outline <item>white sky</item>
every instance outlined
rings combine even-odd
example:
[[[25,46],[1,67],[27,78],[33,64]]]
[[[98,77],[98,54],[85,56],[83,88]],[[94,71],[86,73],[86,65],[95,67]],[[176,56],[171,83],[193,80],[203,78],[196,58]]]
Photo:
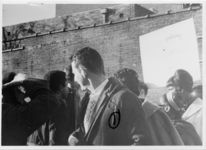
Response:
[[[116,4],[124,3],[128,4],[129,3],[153,3],[151,2],[160,3],[175,3],[175,0],[158,0],[160,1],[154,0],[117,0],[119,1],[111,0],[84,0],[86,1],[80,0],[48,0],[50,1],[40,0],[2,0],[3,3],[2,8],[3,12],[2,19],[2,26],[7,26],[26,22],[33,21],[55,17],[55,5],[56,3],[60,3],[87,4],[113,4],[118,3]],[[177,1],[176,2],[177,3],[185,2],[181,0]]]
[[[29,4],[31,5],[25,4],[4,4],[2,5],[3,13],[2,26],[7,26],[21,23],[38,20],[55,17],[55,4]]]

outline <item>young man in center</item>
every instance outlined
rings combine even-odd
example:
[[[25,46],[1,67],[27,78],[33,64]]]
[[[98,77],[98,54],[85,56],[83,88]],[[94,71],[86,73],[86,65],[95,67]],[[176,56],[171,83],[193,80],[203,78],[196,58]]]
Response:
[[[82,123],[78,129],[70,135],[68,141],[70,145],[147,145],[151,144],[150,138],[144,112],[142,108],[141,103],[136,96],[136,95],[131,92],[118,81],[112,77],[107,79],[105,74],[103,61],[99,53],[95,50],[89,47],[86,47],[76,52],[73,56],[72,63],[72,70],[74,74],[75,81],[80,85],[82,90],[88,89],[91,92],[90,97],[85,113]]]

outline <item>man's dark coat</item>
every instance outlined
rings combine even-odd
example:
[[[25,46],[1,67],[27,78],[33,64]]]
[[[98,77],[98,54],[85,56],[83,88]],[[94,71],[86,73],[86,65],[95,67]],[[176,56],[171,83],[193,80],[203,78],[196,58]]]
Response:
[[[125,87],[121,85],[118,81],[113,78],[109,78],[109,80],[104,89],[98,100],[98,102],[94,110],[95,116],[89,129],[87,133],[85,133],[84,128],[82,123],[79,129],[72,134],[80,140],[79,144],[88,145],[144,145],[151,144],[150,136],[149,136],[147,124],[145,119],[145,115],[141,105],[141,103],[138,99],[135,94],[130,91]]]

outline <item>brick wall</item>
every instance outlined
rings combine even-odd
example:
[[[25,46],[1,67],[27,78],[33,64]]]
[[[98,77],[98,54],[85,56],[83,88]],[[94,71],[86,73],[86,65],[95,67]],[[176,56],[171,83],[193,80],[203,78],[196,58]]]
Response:
[[[116,4],[56,4],[56,16],[70,15],[76,13],[80,12],[93,10],[95,9],[99,9],[111,7],[115,5],[118,5]]]
[[[24,72],[35,77],[41,77],[50,70],[57,69],[64,69],[69,63],[69,58],[72,53],[77,50],[85,46],[89,46],[94,48],[98,50],[102,56],[104,60],[105,64],[105,68],[107,75],[112,75],[116,71],[121,68],[126,67],[132,68],[138,72],[141,78],[143,78],[142,73],[141,60],[139,46],[139,36],[143,34],[147,33],[171,24],[193,17],[195,22],[196,31],[197,35],[202,35],[202,10],[180,12],[174,14],[157,16],[157,17],[139,19],[135,20],[116,23],[89,28],[81,29],[65,32],[25,39],[21,41],[25,46],[24,50],[10,52],[6,52],[2,54],[3,58],[3,72],[7,70],[8,71]],[[200,56],[202,54],[201,39],[198,39]]]
[[[125,4],[123,5],[116,5],[112,7],[108,7],[107,9],[97,9],[84,12],[80,12],[68,15],[69,14],[63,14],[65,15],[54,18],[36,21],[19,24],[11,26],[4,27],[3,30],[3,40],[6,41],[27,36],[30,36],[37,33],[43,33],[58,30],[60,30],[64,28],[67,29],[74,29],[78,27],[87,26],[89,26],[95,24],[102,24],[111,21],[119,21],[127,19],[129,17],[134,17],[143,16],[149,14],[153,13],[152,12],[145,8],[139,5],[135,4]],[[22,43],[12,43],[12,45],[13,46],[7,45],[11,43],[6,43],[6,45],[3,45],[3,49],[14,48],[19,46],[17,45]],[[65,7],[68,5],[64,5]]]

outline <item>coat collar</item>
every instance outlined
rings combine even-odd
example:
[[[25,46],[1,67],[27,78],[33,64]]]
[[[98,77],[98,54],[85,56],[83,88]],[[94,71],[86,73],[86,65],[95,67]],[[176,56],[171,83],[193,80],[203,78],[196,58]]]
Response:
[[[187,109],[182,116],[182,119],[186,120],[190,118],[191,117],[200,110],[202,109],[202,100],[199,98],[198,98],[191,104],[190,105]]]
[[[146,116],[146,118],[148,118],[158,110],[161,109],[159,107],[155,105],[148,101],[146,101],[142,103],[142,106]]]
[[[102,91],[101,92],[99,96],[98,97],[97,103],[95,107],[94,116],[96,116],[100,108],[102,107],[103,103],[105,100],[106,99],[116,92],[121,86],[118,81],[113,78],[108,78],[110,79],[105,80],[104,88],[100,90]]]
[[[104,80],[92,93],[91,91],[90,97],[94,95],[100,95],[102,92],[108,81],[108,79]]]

